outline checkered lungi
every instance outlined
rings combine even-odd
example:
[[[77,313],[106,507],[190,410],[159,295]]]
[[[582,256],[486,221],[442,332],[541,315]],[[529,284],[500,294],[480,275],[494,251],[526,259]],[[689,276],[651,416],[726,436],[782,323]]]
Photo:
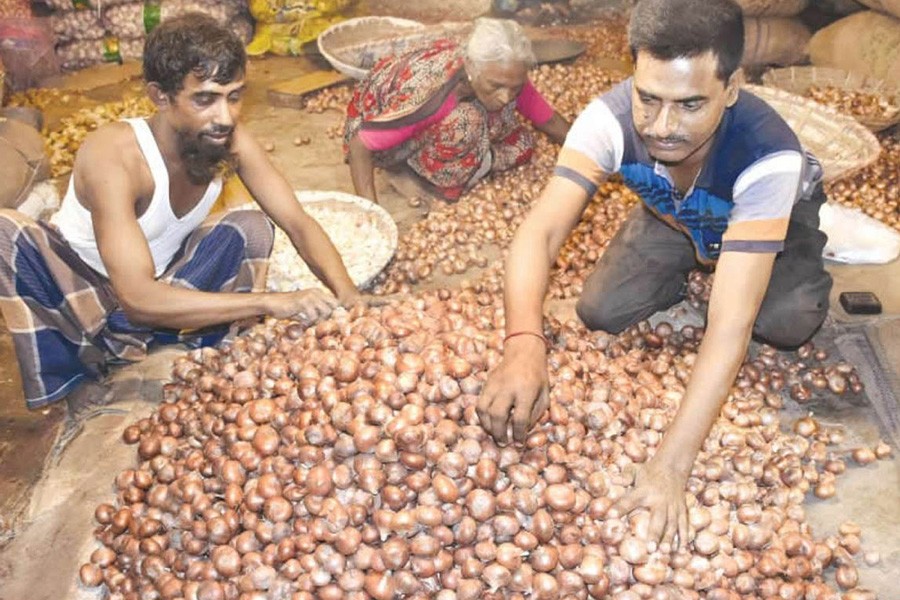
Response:
[[[110,364],[142,360],[153,345],[181,342],[193,347],[213,345],[222,340],[229,328],[229,324],[189,332],[153,329],[130,323],[118,301],[109,280],[85,264],[51,224],[35,221],[13,210],[0,210],[0,309],[12,336],[21,374],[26,402],[31,409],[62,399],[86,378],[97,379],[105,374]],[[159,280],[174,286],[213,292],[247,292],[264,290],[268,257],[271,252],[274,236],[272,224],[262,212],[246,210],[212,215],[185,240],[179,252]]]

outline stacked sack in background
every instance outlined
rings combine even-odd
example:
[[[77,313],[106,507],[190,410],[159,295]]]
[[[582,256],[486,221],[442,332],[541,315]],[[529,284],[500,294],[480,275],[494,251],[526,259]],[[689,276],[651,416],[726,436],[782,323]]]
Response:
[[[0,19],[13,18],[30,18],[31,16],[30,4],[28,0],[0,0]]]
[[[863,4],[872,9],[892,16],[896,18],[900,18],[900,0],[858,0]]]
[[[845,16],[863,10],[867,7],[856,0],[811,0],[810,5],[825,14],[839,16]]]
[[[0,60],[5,66],[5,74],[0,67],[0,100],[3,96],[4,78],[6,88],[15,91],[33,86],[43,77],[54,75],[58,70],[53,52],[53,40],[52,35],[44,20],[33,17],[30,0],[0,0]]]
[[[804,62],[808,56],[808,44],[811,34],[806,25],[797,17],[808,5],[808,0],[737,0],[744,12],[745,37],[745,47],[743,63],[747,67],[774,65],[784,66]]]
[[[280,55],[301,55],[303,45],[314,40],[328,27],[349,17],[358,15],[360,2],[356,0],[249,0],[249,11],[256,22],[255,35],[247,50],[250,55],[261,55],[269,52]]]
[[[104,62],[117,62],[140,59],[146,35],[161,21],[187,12],[198,11],[211,15],[237,33],[245,43],[251,39],[253,32],[253,24],[247,12],[245,0],[150,0],[144,1],[122,0],[45,0],[55,10],[49,19],[56,39],[56,53],[62,68],[68,70],[77,69]]]
[[[900,0],[860,0],[873,10],[867,10],[847,16],[816,32],[809,44],[811,61],[817,66],[840,68],[855,73],[884,80],[895,86],[900,79]]]

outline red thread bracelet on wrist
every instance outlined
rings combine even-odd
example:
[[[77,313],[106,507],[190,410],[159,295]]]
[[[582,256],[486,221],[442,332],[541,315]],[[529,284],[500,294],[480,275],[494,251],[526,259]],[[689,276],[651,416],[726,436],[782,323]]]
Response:
[[[504,344],[511,338],[523,335],[529,335],[534,336],[540,338],[544,342],[545,348],[549,349],[550,344],[548,339],[541,333],[534,331],[523,330],[511,333],[505,336],[503,340]]]

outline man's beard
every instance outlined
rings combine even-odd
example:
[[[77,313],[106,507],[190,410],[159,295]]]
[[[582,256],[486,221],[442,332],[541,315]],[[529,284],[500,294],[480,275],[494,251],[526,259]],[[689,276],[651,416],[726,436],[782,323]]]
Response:
[[[233,155],[231,151],[233,128],[213,128],[213,129],[196,133],[185,131],[178,131],[177,136],[179,155],[183,162],[188,179],[195,185],[206,185],[216,176],[228,170],[233,167]],[[216,144],[207,140],[204,134],[222,135],[227,133],[229,137],[225,144]]]

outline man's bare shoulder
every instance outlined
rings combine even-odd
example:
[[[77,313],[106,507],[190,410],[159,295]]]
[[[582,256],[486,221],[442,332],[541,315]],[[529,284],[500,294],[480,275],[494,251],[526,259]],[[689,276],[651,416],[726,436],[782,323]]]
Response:
[[[141,196],[148,185],[152,186],[152,179],[132,127],[123,121],[104,125],[88,135],[77,152],[72,175],[77,196],[82,205],[92,211],[107,205],[111,200],[120,200],[131,205]]]
[[[76,153],[75,170],[90,173],[96,170],[104,171],[118,167],[128,171],[142,155],[133,128],[126,122],[115,122],[107,124],[88,134]]]

